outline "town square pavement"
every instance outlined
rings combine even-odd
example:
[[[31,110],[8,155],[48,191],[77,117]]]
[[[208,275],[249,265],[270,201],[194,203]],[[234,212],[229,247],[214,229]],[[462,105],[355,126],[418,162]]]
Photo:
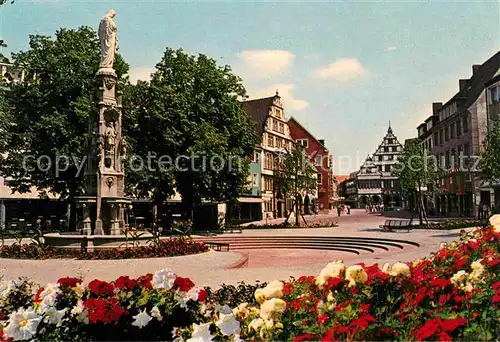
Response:
[[[190,277],[197,284],[215,287],[223,283],[235,284],[241,281],[250,282],[261,281],[284,280],[292,276],[297,277],[303,275],[317,275],[325,264],[332,260],[342,259],[347,265],[363,262],[367,264],[403,261],[409,261],[427,256],[438,249],[441,242],[451,242],[458,239],[460,230],[447,231],[439,230],[419,230],[391,232],[383,232],[378,226],[384,222],[385,217],[369,214],[361,210],[352,210],[351,215],[320,215],[307,217],[308,222],[325,221],[337,222],[339,227],[321,228],[277,229],[246,229],[241,233],[228,233],[229,236],[309,236],[382,238],[407,240],[419,243],[421,247],[407,246],[402,250],[392,248],[388,251],[363,252],[359,255],[348,254],[343,252],[300,249],[264,249],[221,252],[211,251],[203,254],[164,258],[114,260],[74,260],[70,259],[26,260],[0,259],[0,277],[7,279],[15,279],[21,277],[29,277],[37,283],[43,284],[56,281],[59,277],[70,276],[80,276],[87,282],[94,279],[113,280],[122,275],[135,277],[164,268],[172,268],[179,276]],[[246,258],[249,266],[241,268],[230,268]]]

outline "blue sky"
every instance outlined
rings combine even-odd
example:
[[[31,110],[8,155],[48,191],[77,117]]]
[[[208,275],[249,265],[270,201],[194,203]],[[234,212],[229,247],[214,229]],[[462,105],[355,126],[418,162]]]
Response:
[[[325,140],[336,160],[336,172],[347,173],[356,169],[368,153],[373,153],[387,129],[389,120],[400,141],[415,136],[416,126],[431,114],[431,102],[446,102],[458,89],[458,79],[471,77],[472,65],[482,63],[498,50],[500,43],[500,9],[498,1],[441,2],[413,1],[318,2],[178,1],[121,1],[17,0],[16,4],[2,6],[0,35],[9,45],[4,53],[27,49],[28,34],[52,35],[58,28],[88,25],[97,28],[100,19],[110,7],[116,9],[120,52],[131,65],[131,79],[147,78],[166,47],[181,48],[191,53],[204,53],[214,58],[221,64],[230,64],[236,74],[242,76],[250,97],[272,96],[277,88],[283,98],[288,117],[294,116],[312,133]]]

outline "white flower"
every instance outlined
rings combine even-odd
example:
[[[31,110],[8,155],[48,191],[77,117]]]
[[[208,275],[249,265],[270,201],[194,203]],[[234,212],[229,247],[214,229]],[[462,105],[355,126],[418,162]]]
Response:
[[[83,312],[84,308],[83,302],[82,300],[78,300],[76,304],[71,310],[70,312],[71,314],[76,316]]]
[[[144,309],[144,310],[140,312],[137,315],[133,316],[134,322],[131,324],[138,327],[141,329],[146,326],[152,320],[151,316],[150,316],[146,313],[146,309]]]
[[[275,281],[270,282],[266,287],[258,289],[255,291],[254,295],[256,299],[259,303],[263,303],[266,299],[277,298],[279,298],[283,296],[282,289],[283,291],[283,283],[279,281],[275,280]]]
[[[40,300],[40,306],[38,310],[41,313],[43,313],[52,307],[55,307],[56,303],[57,297],[60,291],[59,284],[48,284],[40,294],[39,298]]]
[[[232,309],[227,305],[221,306],[220,304],[216,304],[214,308],[214,311],[217,313],[227,314],[231,314],[232,313]]]
[[[496,214],[498,215],[492,215],[494,216],[490,217],[489,222],[492,226],[494,231],[498,233],[499,231],[500,233],[500,214]]]
[[[316,279],[316,283],[320,288],[324,286],[327,282],[329,279],[334,278],[341,277],[345,269],[345,266],[342,260],[339,260],[328,263],[321,271],[320,274]]]
[[[195,324],[193,322],[193,330],[192,337],[186,341],[189,342],[201,342],[212,341],[214,337],[210,332],[210,327],[211,323]]]
[[[240,324],[235,318],[233,314],[220,314],[219,316],[219,320],[215,323],[216,325],[224,336],[229,336],[236,333],[240,334]]]
[[[244,340],[240,338],[240,335],[239,334],[235,334],[233,337],[233,342],[244,342]]]
[[[9,296],[10,293],[12,289],[16,287],[16,285],[14,281],[10,280],[8,281],[1,281],[0,284],[0,303],[4,302]]]
[[[453,278],[450,279],[452,283],[458,285],[462,283],[467,280],[468,276],[468,274],[466,271],[462,270],[460,270],[451,277]]]
[[[171,270],[169,269],[166,269],[155,272],[153,276],[152,283],[153,288],[165,289],[168,290],[172,288],[174,284],[176,277],[175,273]]]
[[[174,342],[184,342],[184,340],[182,336],[180,336],[182,331],[182,329],[178,327],[174,327],[171,333],[173,338],[174,338]]]
[[[251,331],[253,331],[252,330],[256,332],[260,330],[260,329],[264,324],[264,320],[261,318],[255,318],[257,319],[253,319],[248,326],[248,330]]]
[[[346,269],[345,279],[349,281],[348,287],[352,287],[353,286],[357,284],[355,283],[364,283],[368,280],[368,276],[367,274],[361,265],[353,265],[355,266],[351,266]]]
[[[273,299],[268,300],[261,305],[260,313],[260,317],[264,319],[265,320],[270,320],[275,318],[275,317],[278,313],[282,313],[285,311],[286,307],[286,302],[280,299],[276,298],[271,298]]]
[[[174,298],[180,306],[182,308],[188,311],[187,303],[191,300],[189,298],[185,297],[182,296],[177,293],[175,293],[174,296]]]
[[[82,283],[78,283],[75,287],[72,288],[77,297],[80,298],[82,297],[85,290],[85,286]]]
[[[41,317],[36,313],[32,307],[31,307],[26,310],[20,308],[15,312],[11,313],[9,317],[8,324],[4,329],[5,337],[8,338],[12,338],[14,341],[19,340],[28,340],[32,338],[36,334],[38,326],[41,321]]]
[[[161,321],[163,317],[162,316],[158,307],[156,306],[154,306],[151,310],[150,312],[151,316],[155,318],[160,321]]]
[[[389,274],[394,277],[400,276],[405,276],[409,274],[410,273],[410,269],[408,265],[404,263],[398,262],[397,261],[390,269]]]
[[[49,308],[45,313],[44,318],[44,322],[55,325],[59,327],[62,324],[62,320],[65,314],[67,309],[57,310],[54,308]]]
[[[186,293],[186,298],[187,298],[191,300],[198,301],[199,292],[202,290],[204,290],[200,287],[196,286],[192,288]]]

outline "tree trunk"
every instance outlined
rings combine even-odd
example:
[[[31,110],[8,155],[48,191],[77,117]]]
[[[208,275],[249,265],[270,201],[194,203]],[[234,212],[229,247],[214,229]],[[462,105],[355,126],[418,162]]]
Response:
[[[296,220],[295,224],[298,228],[299,225],[299,203],[297,199],[298,197],[298,193],[297,196],[295,200],[295,222]]]

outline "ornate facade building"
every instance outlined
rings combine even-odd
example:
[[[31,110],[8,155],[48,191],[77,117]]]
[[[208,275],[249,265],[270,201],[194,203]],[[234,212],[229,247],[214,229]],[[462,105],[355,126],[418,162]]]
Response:
[[[373,154],[368,156],[358,171],[351,173],[350,178],[346,184],[346,192],[347,200],[355,206],[363,208],[368,205],[373,205],[382,204],[386,207],[396,207],[401,206],[402,200],[399,191],[398,179],[394,176],[392,172],[403,149],[403,147],[394,134],[390,124],[388,130],[381,143]]]
[[[261,192],[262,201],[261,202],[263,218],[268,218],[285,217],[286,213],[292,208],[292,199],[286,197],[280,192],[275,183],[274,174],[275,167],[277,167],[275,160],[277,153],[284,153],[286,149],[290,150],[294,142],[291,136],[286,117],[284,105],[277,91],[274,96],[246,101],[242,102],[243,108],[256,125],[256,132],[261,136],[262,140],[260,145],[257,150],[261,154],[257,156],[261,161],[260,165],[262,166],[260,184],[262,185]]]

